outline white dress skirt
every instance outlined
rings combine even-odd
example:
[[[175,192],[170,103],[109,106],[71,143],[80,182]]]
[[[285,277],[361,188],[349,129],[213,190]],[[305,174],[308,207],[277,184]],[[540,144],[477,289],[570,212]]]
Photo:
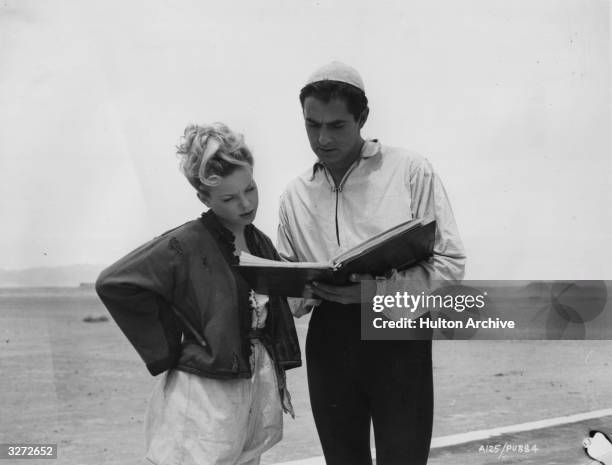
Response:
[[[283,426],[282,409],[274,363],[260,340],[254,339],[252,343],[252,354],[250,360],[253,376],[249,379],[216,380],[176,370],[170,370],[162,375],[152,394],[145,417],[145,433],[146,459],[157,465],[259,465],[261,454],[281,440]],[[267,297],[251,293],[253,312],[253,328],[261,328],[265,325]]]

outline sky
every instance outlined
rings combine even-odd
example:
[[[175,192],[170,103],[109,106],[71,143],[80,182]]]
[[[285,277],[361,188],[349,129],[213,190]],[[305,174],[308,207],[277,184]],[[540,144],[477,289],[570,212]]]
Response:
[[[602,0],[392,0],[376,2],[357,0],[283,2],[279,0],[218,2],[145,0],[104,2],[0,0],[0,266],[1,270],[80,263],[109,264],[138,245],[171,228],[197,217],[204,208],[178,169],[175,147],[187,124],[221,121],[243,134],[256,159],[255,175],[260,191],[260,206],[255,224],[274,239],[276,234],[278,198],[288,182],[315,162],[303,126],[298,93],[311,71],[334,59],[357,67],[364,79],[371,111],[362,135],[419,152],[432,162],[450,197],[468,257],[467,279],[612,279],[612,181],[610,102],[610,2]]]

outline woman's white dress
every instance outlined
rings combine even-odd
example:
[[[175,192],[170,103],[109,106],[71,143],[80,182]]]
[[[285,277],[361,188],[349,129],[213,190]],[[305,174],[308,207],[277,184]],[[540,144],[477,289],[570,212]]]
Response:
[[[176,370],[170,370],[162,375],[151,396],[145,418],[146,459],[157,465],[258,465],[262,453],[281,440],[283,420],[276,373],[273,361],[260,341],[253,338],[252,345],[251,365],[253,376],[249,379],[216,380]],[[263,328],[267,315],[267,297],[251,292],[251,305],[253,309],[252,328]]]

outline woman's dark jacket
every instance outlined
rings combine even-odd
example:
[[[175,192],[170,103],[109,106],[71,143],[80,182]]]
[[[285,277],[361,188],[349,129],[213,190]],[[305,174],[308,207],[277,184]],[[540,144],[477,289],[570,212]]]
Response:
[[[234,254],[234,235],[224,227],[211,210],[200,218],[167,232],[136,249],[103,271],[96,282],[96,291],[114,319],[144,361],[151,374],[155,375],[172,368],[208,377],[223,379],[251,377],[249,332],[252,317],[249,302],[250,287],[231,265],[238,262]],[[265,330],[266,346],[270,349],[277,366],[286,370],[301,365],[300,351],[293,319],[285,298],[270,296]],[[245,238],[252,254],[269,259],[280,259],[270,239],[255,227],[250,225],[245,228]]]

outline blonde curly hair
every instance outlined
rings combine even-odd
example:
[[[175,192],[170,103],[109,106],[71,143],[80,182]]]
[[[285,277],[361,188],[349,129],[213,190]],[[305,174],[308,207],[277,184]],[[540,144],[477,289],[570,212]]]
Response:
[[[180,159],[180,168],[190,184],[200,192],[206,192],[206,187],[213,187],[219,184],[222,178],[230,174],[240,166],[252,169],[254,161],[251,152],[244,142],[244,137],[240,134],[233,131],[225,124],[217,122],[207,125],[188,125],[185,129],[181,142],[177,147],[177,154]]]

